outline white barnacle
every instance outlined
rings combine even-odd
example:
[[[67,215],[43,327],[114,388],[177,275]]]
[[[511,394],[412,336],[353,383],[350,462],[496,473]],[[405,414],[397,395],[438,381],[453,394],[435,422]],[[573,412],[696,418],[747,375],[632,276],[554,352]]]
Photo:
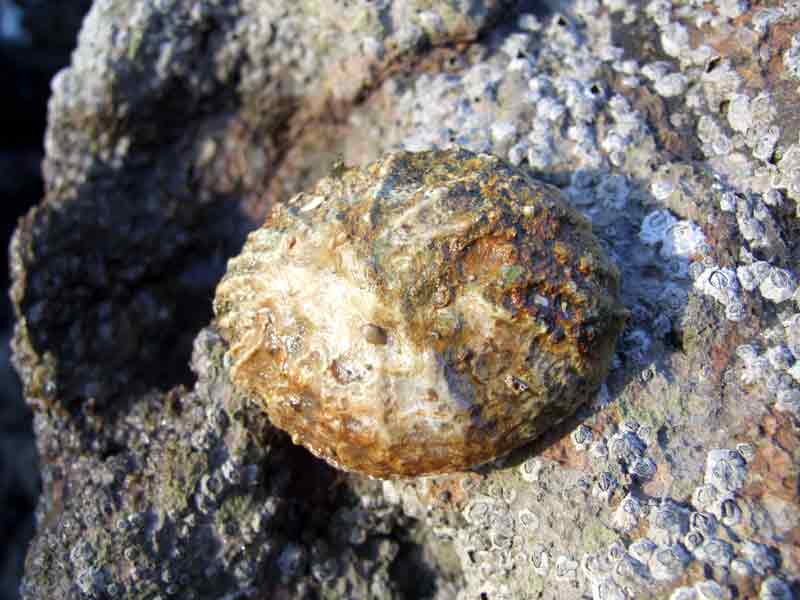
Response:
[[[648,214],[642,222],[639,234],[639,239],[644,243],[648,245],[654,245],[663,240],[668,231],[677,221],[668,210],[657,210]]]
[[[695,549],[695,555],[698,559],[711,564],[716,567],[723,567],[727,568],[734,556],[734,551],[731,545],[723,540],[715,538],[706,539],[704,543]]]
[[[535,544],[530,551],[530,562],[534,572],[543,577],[549,574],[550,567],[550,554],[544,546],[540,544]]]
[[[729,527],[733,527],[739,524],[742,519],[742,513],[738,503],[733,495],[722,498],[715,507],[715,514],[720,521],[725,525]]]
[[[730,563],[730,570],[734,577],[743,578],[749,578],[753,576],[754,572],[752,565],[746,559],[736,558]]]
[[[699,254],[700,250],[706,242],[705,236],[701,228],[692,221],[684,220],[675,223],[666,230],[663,237],[663,244],[660,253],[663,258],[679,257],[687,259]]]
[[[463,514],[467,522],[476,525],[486,523],[490,514],[494,509],[495,502],[491,498],[479,496],[474,498],[468,503],[464,509]]]
[[[642,457],[635,461],[632,466],[631,470],[640,480],[647,481],[653,479],[657,470],[657,465],[650,457]]]
[[[794,596],[790,586],[782,579],[776,576],[770,576],[763,581],[759,591],[759,600],[792,600]]]
[[[649,535],[655,542],[663,545],[667,545],[677,543],[688,529],[688,511],[673,501],[664,499],[650,514],[650,522]]]
[[[544,464],[542,460],[537,458],[532,458],[525,461],[518,467],[523,480],[530,482],[534,482],[538,481]]]
[[[653,554],[648,564],[653,578],[659,581],[671,581],[676,579],[682,575],[690,558],[680,544],[660,547]]]
[[[747,558],[749,563],[754,571],[760,575],[765,575],[778,567],[778,559],[774,551],[765,545],[751,541],[746,541],[741,550],[742,555]]]
[[[640,538],[631,543],[628,548],[628,551],[630,555],[643,564],[647,564],[652,556],[653,552],[657,549],[657,545],[651,540],[645,537],[646,538]]]
[[[710,580],[696,582],[694,588],[697,593],[698,600],[727,600],[729,593],[724,588],[714,581]]]
[[[540,520],[537,514],[527,509],[522,509],[517,514],[517,519],[521,528],[522,528],[529,532],[534,532],[539,529]]]
[[[709,266],[700,274],[694,282],[694,287],[702,293],[710,296],[717,300],[720,304],[727,305],[730,301],[738,300],[740,287],[738,279],[734,270],[729,268],[722,268],[714,266]]]
[[[569,581],[577,579],[577,572],[579,565],[575,560],[568,556],[564,555],[561,555],[556,559],[554,572],[557,580],[562,581]]]
[[[759,291],[764,298],[777,304],[790,299],[797,287],[797,281],[794,275],[788,270],[774,267],[770,269],[768,276],[764,277],[759,286]]]
[[[691,513],[689,520],[690,529],[701,533],[706,536],[712,536],[716,533],[717,527],[717,522],[716,518],[712,513],[696,511]]]
[[[614,493],[618,485],[617,481],[610,472],[602,472],[592,488],[592,495],[597,498],[603,501],[608,502]]]
[[[591,429],[584,425],[580,425],[571,433],[571,439],[577,450],[584,450],[593,442],[593,433]]]
[[[736,450],[722,449],[714,449],[709,452],[706,463],[705,482],[711,484],[717,489],[723,492],[733,492],[744,486],[747,475],[747,466],[743,457]]]
[[[697,594],[694,588],[682,586],[674,590],[669,597],[669,600],[697,600]]]
[[[628,494],[622,501],[614,513],[613,518],[613,523],[616,528],[624,532],[628,532],[635,528],[642,513],[642,507],[640,501],[634,496]]]

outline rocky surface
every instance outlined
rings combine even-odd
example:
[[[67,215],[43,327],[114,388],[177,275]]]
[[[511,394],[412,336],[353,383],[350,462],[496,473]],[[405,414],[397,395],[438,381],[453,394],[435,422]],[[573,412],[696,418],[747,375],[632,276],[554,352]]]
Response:
[[[44,483],[22,591],[25,598],[412,597],[449,598],[791,598],[799,592],[800,293],[797,288],[800,143],[797,113],[800,8],[797,3],[589,0],[538,3],[383,1],[261,3],[176,0],[129,2],[97,0],[85,21],[72,64],[54,80],[46,145],[46,198],[20,224],[12,246],[13,299],[17,316],[13,353],[34,417]],[[622,273],[624,303],[632,313],[613,358],[611,373],[592,404],[537,442],[478,470],[431,478],[382,483],[333,471],[263,422],[258,408],[231,388],[223,359],[225,344],[209,324],[213,291],[226,263],[271,207],[308,187],[338,160],[361,165],[390,149],[423,150],[452,146],[492,153],[559,187],[588,219]]]
[[[50,92],[49,81],[56,72],[68,64],[81,19],[90,4],[85,0],[71,0],[62,3],[30,2],[13,4],[10,0],[0,0],[0,69],[7,84],[0,98],[0,219],[0,237],[2,241],[3,263],[8,264],[8,244],[19,217],[41,200],[43,185],[40,164],[44,155],[42,143],[46,122],[46,106]],[[11,364],[10,340],[13,327],[12,306],[5,292],[0,302],[0,540],[0,600],[12,600],[19,597],[18,589],[27,549],[34,532],[34,511],[39,494],[39,469],[30,408],[26,405],[18,378]],[[7,292],[10,274],[4,269],[0,277],[0,287]]]

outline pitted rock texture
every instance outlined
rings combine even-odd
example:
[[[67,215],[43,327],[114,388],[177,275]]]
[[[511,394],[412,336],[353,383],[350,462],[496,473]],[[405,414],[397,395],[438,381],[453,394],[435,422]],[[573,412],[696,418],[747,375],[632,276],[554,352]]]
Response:
[[[490,155],[455,150],[392,154],[361,169],[339,168],[311,190],[276,208],[263,227],[250,235],[241,254],[231,261],[215,297],[216,320],[229,344],[233,382],[258,396],[273,423],[289,432],[294,440],[335,465],[377,477],[408,476],[456,471],[486,462],[526,443],[571,413],[595,391],[607,373],[625,313],[618,299],[618,272],[602,250],[587,221],[564,202],[556,188],[535,181]]]
[[[71,66],[54,80],[45,164],[46,198],[20,225],[12,251],[15,362],[32,407],[44,482],[22,590],[23,598],[429,598],[433,599],[790,598],[800,595],[800,435],[800,313],[798,216],[800,150],[793,41],[800,25],[797,3],[600,0],[495,1],[347,0],[322,13],[319,2],[183,0],[95,0]],[[624,305],[632,312],[596,399],[531,444],[469,472],[382,482],[331,470],[271,427],[260,408],[232,388],[224,356],[227,346],[208,323],[214,290],[231,256],[274,206],[311,187],[338,160],[361,166],[388,152],[444,149],[454,146],[502,157],[528,175],[555,184],[586,219],[622,273]],[[362,334],[377,342],[392,333],[373,323]],[[201,346],[189,372],[188,342]]]

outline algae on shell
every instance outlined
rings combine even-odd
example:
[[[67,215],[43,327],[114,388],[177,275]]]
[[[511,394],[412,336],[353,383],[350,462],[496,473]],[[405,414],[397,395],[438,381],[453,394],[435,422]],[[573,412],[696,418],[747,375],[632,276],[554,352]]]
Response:
[[[338,467],[382,478],[452,472],[484,463],[535,438],[572,412],[594,392],[606,375],[625,313],[619,299],[619,276],[585,219],[565,203],[557,189],[532,179],[494,156],[457,150],[389,154],[364,168],[338,169],[311,189],[276,207],[263,227],[250,234],[241,254],[230,261],[215,297],[216,324],[229,345],[232,382],[258,398],[272,422],[314,453]]]

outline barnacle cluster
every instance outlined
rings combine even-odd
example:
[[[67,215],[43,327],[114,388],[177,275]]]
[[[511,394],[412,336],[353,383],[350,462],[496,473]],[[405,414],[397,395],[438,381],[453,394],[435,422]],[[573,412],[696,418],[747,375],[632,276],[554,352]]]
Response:
[[[361,169],[338,168],[310,191],[276,207],[264,226],[251,234],[240,256],[232,259],[215,295],[216,324],[229,343],[230,373],[234,384],[258,397],[273,423],[291,434],[293,439],[336,466],[378,477],[409,476],[449,472],[481,464],[530,441],[571,413],[598,388],[608,369],[625,314],[618,298],[618,275],[582,216],[568,206],[555,188],[535,181],[491,155],[450,150],[391,154]]]

